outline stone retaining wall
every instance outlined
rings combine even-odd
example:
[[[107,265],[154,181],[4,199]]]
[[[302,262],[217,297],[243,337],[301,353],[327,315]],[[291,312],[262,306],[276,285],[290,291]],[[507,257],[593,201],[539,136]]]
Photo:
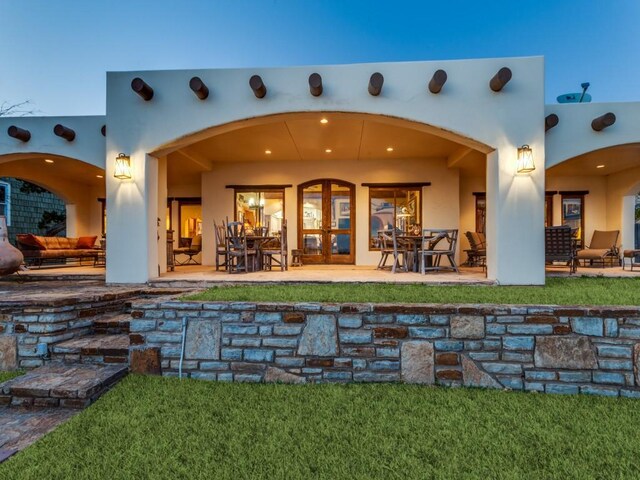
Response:
[[[461,385],[556,393],[582,393],[632,397],[640,397],[640,308],[596,308],[476,305],[421,305],[355,304],[351,305],[202,302],[166,302],[134,305],[131,324],[132,370],[143,371],[153,365],[155,356],[164,375],[177,375],[180,362],[183,318],[187,319],[185,356],[182,367],[185,375],[194,378],[223,381],[277,381],[293,383],[319,382],[400,382],[457,386]]]

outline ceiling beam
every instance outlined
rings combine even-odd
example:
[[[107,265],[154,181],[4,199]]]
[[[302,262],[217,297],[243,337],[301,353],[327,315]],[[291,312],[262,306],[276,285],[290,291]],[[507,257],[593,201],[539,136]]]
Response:
[[[213,164],[212,160],[207,159],[197,154],[190,152],[185,151],[185,149],[181,149],[174,152],[179,154],[185,158],[193,162],[197,165],[205,170],[209,171],[213,169]]]
[[[448,168],[454,168],[465,158],[474,151],[472,148],[462,146],[452,153],[448,158],[447,164]]]

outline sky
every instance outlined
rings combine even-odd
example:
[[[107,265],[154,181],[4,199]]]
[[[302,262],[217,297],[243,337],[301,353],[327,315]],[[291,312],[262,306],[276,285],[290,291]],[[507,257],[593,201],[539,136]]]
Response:
[[[593,101],[640,101],[640,0],[491,0],[387,1],[367,0],[81,0],[0,0],[0,102],[16,103],[28,100],[39,115],[85,115],[105,113],[106,71],[207,68],[266,67],[396,61],[436,60],[544,55],[546,103],[555,103],[558,94],[579,91],[581,82],[590,82]]]

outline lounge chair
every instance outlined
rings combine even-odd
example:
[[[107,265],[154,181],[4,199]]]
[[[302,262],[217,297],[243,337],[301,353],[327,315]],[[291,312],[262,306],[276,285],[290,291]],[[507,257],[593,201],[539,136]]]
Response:
[[[545,263],[552,264],[555,262],[561,262],[566,263],[570,270],[570,274],[575,273],[577,269],[576,246],[571,227],[567,226],[558,226],[554,227],[545,227]]]
[[[592,266],[594,262],[600,262],[603,268],[608,260],[611,266],[615,265],[620,265],[619,252],[617,245],[619,234],[619,230],[609,231],[603,231],[595,230],[590,243],[588,247],[577,252],[577,260],[585,263],[588,261]]]
[[[470,243],[470,249],[464,251],[467,255],[467,266],[481,266],[484,268],[486,265],[486,243],[484,235],[478,232],[472,232],[468,231],[464,233]]]

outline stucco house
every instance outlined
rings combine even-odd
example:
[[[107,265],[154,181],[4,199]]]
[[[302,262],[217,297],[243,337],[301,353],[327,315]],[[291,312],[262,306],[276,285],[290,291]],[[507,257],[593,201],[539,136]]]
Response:
[[[398,223],[398,209],[404,221],[421,226],[487,232],[487,277],[502,284],[543,284],[545,279],[544,226],[570,224],[579,229],[580,240],[587,244],[594,230],[620,230],[622,248],[634,248],[636,195],[640,190],[640,103],[544,104],[544,57],[510,58],[275,68],[107,72],[106,116],[0,118],[0,176],[23,178],[49,189],[66,201],[68,236],[100,235],[106,224],[107,245],[106,280],[112,283],[143,283],[166,272],[166,223],[180,239],[202,234],[202,264],[215,265],[214,222],[226,218],[264,223],[275,229],[287,218],[289,247],[303,249],[308,263],[375,265],[380,257],[371,236],[381,226]],[[529,152],[534,168],[522,168],[519,150]],[[458,255],[463,259],[466,239],[461,238]]]

